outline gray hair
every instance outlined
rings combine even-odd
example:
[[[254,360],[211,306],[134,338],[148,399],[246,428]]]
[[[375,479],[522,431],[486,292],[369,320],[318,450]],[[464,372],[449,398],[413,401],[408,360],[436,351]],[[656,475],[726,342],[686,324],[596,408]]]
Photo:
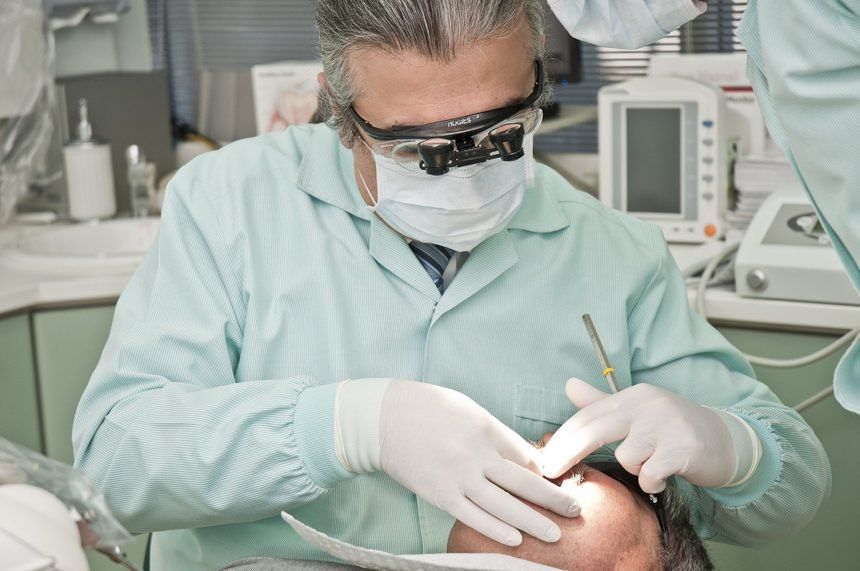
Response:
[[[692,524],[690,512],[687,506],[687,501],[671,478],[662,494],[662,500],[666,514],[668,532],[668,544],[659,548],[660,564],[665,571],[709,571],[714,569],[707,550],[703,542],[696,532]]]
[[[329,89],[320,91],[317,119],[328,123],[337,130],[344,145],[351,146],[355,141],[359,131],[346,111],[357,96],[348,63],[349,54],[358,49],[373,48],[389,52],[412,51],[436,61],[447,62],[453,60],[461,49],[482,40],[502,36],[516,29],[524,15],[533,39],[531,48],[535,59],[546,60],[542,37],[544,28],[542,0],[319,0],[317,10],[320,54]],[[545,79],[540,104],[546,103],[551,97],[550,83]]]

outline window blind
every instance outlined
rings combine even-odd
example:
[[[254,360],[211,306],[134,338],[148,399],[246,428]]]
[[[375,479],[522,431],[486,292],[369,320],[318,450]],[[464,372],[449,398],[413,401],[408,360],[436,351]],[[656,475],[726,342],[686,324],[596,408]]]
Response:
[[[316,59],[315,0],[147,0],[154,62],[157,67],[169,69],[173,110],[178,119],[193,125],[196,120],[198,70],[239,68],[276,61]],[[734,33],[748,1],[744,0],[710,0],[708,12],[654,44],[637,50],[619,50],[582,44],[583,80],[576,84],[556,86],[556,98],[562,104],[595,105],[598,90],[606,84],[645,75],[652,55],[656,53],[706,53],[738,51],[742,49]],[[593,122],[539,137],[536,143],[543,151],[590,153],[597,152],[597,126]]]
[[[153,50],[153,60],[170,71],[173,113],[179,120],[195,126],[197,115],[197,84],[199,71],[245,68],[258,64],[287,60],[318,60],[316,45],[315,0],[173,0],[147,0],[149,11]]]
[[[747,5],[747,0],[710,0],[708,11],[682,28],[682,36],[684,48],[684,53],[719,53],[745,51],[735,33]]]

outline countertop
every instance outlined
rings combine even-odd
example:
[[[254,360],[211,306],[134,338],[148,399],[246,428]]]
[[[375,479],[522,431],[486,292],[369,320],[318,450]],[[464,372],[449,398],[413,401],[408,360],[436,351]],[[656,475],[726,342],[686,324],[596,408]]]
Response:
[[[133,272],[128,267],[106,272],[81,271],[47,272],[32,271],[16,265],[12,266],[0,259],[0,316],[30,309],[58,305],[86,305],[99,301],[114,302],[127,284]],[[26,225],[14,224],[0,230],[0,250],[11,246],[19,239],[57,227],[57,224],[45,225]]]
[[[113,271],[61,272],[41,273],[7,265],[0,259],[0,315],[60,305],[86,305],[99,302],[111,303],[116,300],[128,282],[133,272],[127,267]],[[776,329],[839,332],[848,330],[860,324],[860,306],[854,306],[742,298],[730,286],[707,289],[706,304],[709,318],[715,321],[743,326]],[[8,247],[22,237],[45,231],[57,225],[35,226],[13,224],[0,231],[0,249]],[[692,305],[696,293],[690,289],[689,296]]]

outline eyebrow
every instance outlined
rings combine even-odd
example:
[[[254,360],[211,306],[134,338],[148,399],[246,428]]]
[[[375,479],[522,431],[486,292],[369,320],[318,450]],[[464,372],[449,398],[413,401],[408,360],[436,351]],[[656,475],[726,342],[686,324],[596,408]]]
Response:
[[[528,97],[528,93],[526,96],[516,96],[506,99],[500,107],[505,107],[513,105],[518,103],[522,101]]]

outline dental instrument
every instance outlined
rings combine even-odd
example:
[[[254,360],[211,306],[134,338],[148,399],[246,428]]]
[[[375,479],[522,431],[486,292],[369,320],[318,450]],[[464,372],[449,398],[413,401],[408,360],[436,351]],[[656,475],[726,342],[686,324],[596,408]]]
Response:
[[[613,393],[619,392],[619,388],[615,376],[615,369],[611,366],[593,322],[589,314],[583,314],[582,318],[600,362],[603,369],[603,375],[606,379],[609,386]]]

